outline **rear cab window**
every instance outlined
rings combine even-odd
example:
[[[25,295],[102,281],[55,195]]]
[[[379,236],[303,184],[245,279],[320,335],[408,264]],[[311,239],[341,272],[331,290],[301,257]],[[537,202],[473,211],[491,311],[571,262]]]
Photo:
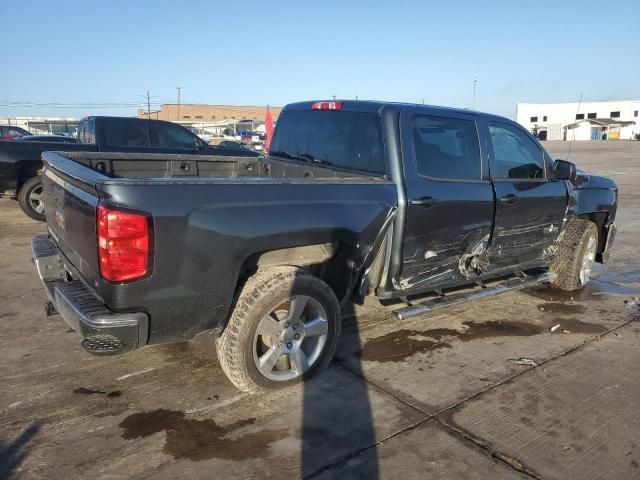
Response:
[[[269,155],[276,158],[290,159],[377,175],[383,175],[387,173],[380,115],[376,113],[343,111],[307,110],[285,110],[278,118],[273,140],[270,147]]]
[[[148,122],[143,120],[135,119],[126,119],[114,118],[109,120],[106,126],[106,144],[118,147],[135,147],[148,148],[150,145]]]
[[[477,130],[474,120],[438,116],[422,115],[417,115],[413,118],[412,129],[415,152],[417,173],[422,176],[434,179],[464,181],[479,181],[483,180],[482,161]]]

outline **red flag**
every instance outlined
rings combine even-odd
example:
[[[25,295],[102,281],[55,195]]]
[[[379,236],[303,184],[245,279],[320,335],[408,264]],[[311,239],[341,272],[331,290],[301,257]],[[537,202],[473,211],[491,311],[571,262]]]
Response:
[[[265,151],[269,151],[274,129],[273,120],[270,111],[269,106],[267,106],[267,110],[265,118],[266,137],[265,146]]]

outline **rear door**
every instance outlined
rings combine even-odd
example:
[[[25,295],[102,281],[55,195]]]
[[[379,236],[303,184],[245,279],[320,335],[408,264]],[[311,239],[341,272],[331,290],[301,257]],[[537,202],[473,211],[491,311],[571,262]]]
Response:
[[[546,262],[547,249],[557,237],[559,231],[562,227],[568,201],[566,185],[563,181],[550,178],[550,164],[544,152],[530,134],[517,125],[510,122],[489,121],[486,126],[490,138],[492,175],[497,199],[496,207],[495,228],[490,255],[490,260],[494,267],[521,267],[533,264],[542,265]]]
[[[450,284],[463,283],[481,273],[492,229],[494,210],[494,194],[488,170],[488,159],[485,145],[481,145],[479,132],[478,117],[470,114],[454,113],[425,109],[406,109],[401,114],[401,126],[407,200],[407,214],[403,245],[403,261],[399,287],[406,291],[423,291]]]

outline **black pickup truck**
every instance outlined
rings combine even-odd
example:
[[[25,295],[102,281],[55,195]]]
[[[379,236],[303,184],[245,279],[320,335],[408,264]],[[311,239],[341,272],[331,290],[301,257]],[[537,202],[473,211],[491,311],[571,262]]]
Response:
[[[42,185],[40,174],[42,167],[41,154],[46,151],[64,150],[69,151],[153,153],[173,153],[178,154],[258,156],[256,153],[234,149],[212,147],[184,127],[170,122],[134,118],[118,117],[93,116],[82,119],[78,128],[78,141],[71,144],[66,137],[52,138],[49,142],[39,138],[24,137],[9,141],[0,141],[0,195],[17,199],[24,212],[30,217],[41,221],[45,220],[42,200]]]
[[[419,105],[355,101],[324,101],[289,104],[280,115],[268,157],[252,158],[181,155],[90,153],[46,153],[43,177],[48,234],[33,239],[33,258],[48,295],[47,312],[58,313],[83,336],[82,347],[95,354],[119,353],[145,345],[189,339],[203,331],[215,331],[219,361],[232,382],[244,391],[281,387],[306,378],[325,367],[332,358],[341,328],[341,309],[348,300],[362,301],[366,295],[406,301],[394,313],[399,320],[463,301],[545,282],[564,290],[580,289],[588,281],[593,262],[605,260],[614,237],[617,187],[611,180],[578,172],[572,163],[552,159],[531,134],[509,119],[475,112]]]

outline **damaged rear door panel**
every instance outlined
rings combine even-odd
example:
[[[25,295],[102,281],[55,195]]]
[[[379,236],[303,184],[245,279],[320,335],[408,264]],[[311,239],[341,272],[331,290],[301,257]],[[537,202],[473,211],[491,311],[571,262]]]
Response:
[[[478,275],[486,266],[486,253],[492,230],[494,211],[494,194],[489,175],[487,150],[480,141],[478,116],[458,112],[442,111],[429,112],[408,108],[402,111],[400,118],[407,201],[407,218],[402,247],[402,271],[396,288],[406,291],[423,290],[461,281]]]

